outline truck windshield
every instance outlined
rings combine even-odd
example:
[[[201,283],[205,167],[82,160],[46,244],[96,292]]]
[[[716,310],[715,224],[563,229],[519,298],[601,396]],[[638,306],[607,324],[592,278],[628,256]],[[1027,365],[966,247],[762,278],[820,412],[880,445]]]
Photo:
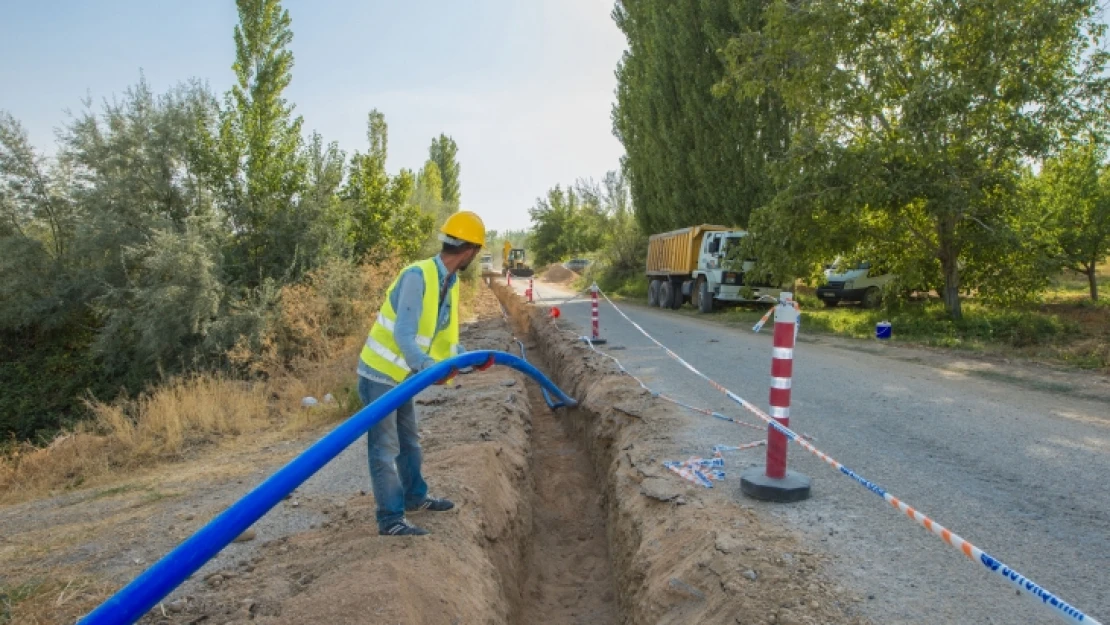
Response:
[[[870,269],[870,262],[866,261],[851,263],[837,261],[831,268],[834,273],[844,273],[848,271]]]

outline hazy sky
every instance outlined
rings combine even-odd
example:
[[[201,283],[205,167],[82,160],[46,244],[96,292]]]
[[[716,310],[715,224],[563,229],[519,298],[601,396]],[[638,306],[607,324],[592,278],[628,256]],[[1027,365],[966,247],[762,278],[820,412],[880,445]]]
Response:
[[[372,107],[383,111],[389,126],[389,170],[421,167],[432,137],[444,131],[459,144],[463,207],[481,213],[490,228],[520,228],[528,225],[527,208],[551,186],[615,169],[623,149],[611,132],[610,112],[615,85],[614,70],[626,43],[610,18],[612,0],[285,0],[292,19],[294,64],[292,84],[285,94],[305,120],[305,131],[316,130],[348,152],[366,149],[366,115]],[[157,2],[146,0],[8,2],[0,26],[0,106],[25,124],[35,145],[50,150],[56,129],[88,94],[98,103],[137,82],[141,68],[157,93],[189,77],[201,78],[221,95],[233,81],[235,7],[232,0]]]

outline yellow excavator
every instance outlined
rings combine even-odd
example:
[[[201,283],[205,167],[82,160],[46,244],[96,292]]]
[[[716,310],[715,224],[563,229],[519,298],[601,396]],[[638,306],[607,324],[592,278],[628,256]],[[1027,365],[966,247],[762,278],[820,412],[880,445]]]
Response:
[[[526,263],[526,254],[524,248],[513,248],[512,243],[506,240],[503,248],[502,263],[502,274],[503,276],[511,273],[514,277],[530,277],[534,275],[534,270]]]

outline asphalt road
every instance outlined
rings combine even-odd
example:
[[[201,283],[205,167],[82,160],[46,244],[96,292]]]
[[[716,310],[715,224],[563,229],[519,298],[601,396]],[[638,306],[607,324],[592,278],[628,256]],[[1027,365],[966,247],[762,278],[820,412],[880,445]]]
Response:
[[[791,427],[814,436],[817,447],[1099,621],[1110,622],[1110,404],[997,380],[991,380],[858,349],[806,343],[804,329],[795,353]],[[739,472],[763,462],[763,451],[733,452],[726,457],[728,478],[719,486],[799,530],[815,548],[831,555],[833,573],[848,590],[864,598],[864,610],[879,623],[1055,623],[1059,618],[895,511],[881,499],[796,446],[790,446],[790,468],[813,478],[813,498],[800,504],[766,504],[748,500],[739,493]],[[629,317],[700,370],[756,405],[767,406],[771,343],[771,324],[759,335],[668,311],[622,304]],[[601,315],[603,348],[656,390],[753,422],[759,422],[664,354],[602,302]],[[708,454],[713,444],[736,444],[760,439],[761,433],[690,412],[686,427],[674,433],[675,459]],[[589,333],[589,303],[584,299],[561,305],[563,322]],[[565,299],[567,292],[536,282],[541,303]],[[513,285],[523,292],[523,280]]]

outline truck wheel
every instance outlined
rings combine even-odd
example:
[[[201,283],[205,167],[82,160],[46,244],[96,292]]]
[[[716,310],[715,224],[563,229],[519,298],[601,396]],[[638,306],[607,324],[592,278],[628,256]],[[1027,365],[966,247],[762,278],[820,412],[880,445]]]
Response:
[[[661,282],[658,280],[651,280],[648,289],[648,305],[651,307],[655,307],[659,305],[659,299]]]
[[[672,283],[669,281],[661,281],[660,283],[658,305],[664,309],[672,308],[674,296]]]
[[[672,280],[671,285],[672,298],[669,307],[672,309],[677,310],[681,308],[685,300],[682,291],[682,282],[680,281],[676,282]]]
[[[700,313],[707,314],[713,312],[713,297],[709,290],[707,280],[703,277],[698,280],[696,287],[697,308]]]
[[[821,300],[825,307],[833,308],[839,305],[839,299],[823,299]]]
[[[865,291],[862,302],[863,307],[869,309],[874,309],[880,307],[882,300],[882,295],[880,290],[876,287],[870,287]]]

